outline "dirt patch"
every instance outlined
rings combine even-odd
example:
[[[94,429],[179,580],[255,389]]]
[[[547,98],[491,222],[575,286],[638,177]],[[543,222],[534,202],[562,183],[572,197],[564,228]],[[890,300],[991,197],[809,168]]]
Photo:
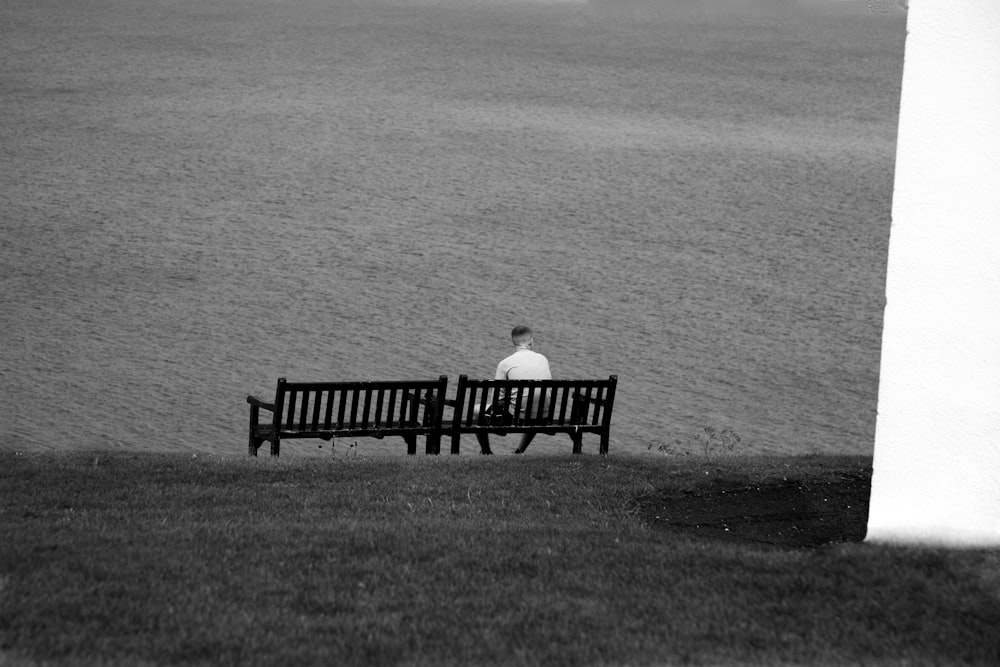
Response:
[[[654,528],[691,533],[710,539],[738,542],[755,542],[787,548],[815,548],[834,543],[863,541],[866,531],[871,481],[870,472],[847,473],[831,480],[808,480],[784,479],[753,486],[741,486],[719,480],[696,490],[683,492],[669,491],[653,492],[635,500],[634,504],[640,517]]]

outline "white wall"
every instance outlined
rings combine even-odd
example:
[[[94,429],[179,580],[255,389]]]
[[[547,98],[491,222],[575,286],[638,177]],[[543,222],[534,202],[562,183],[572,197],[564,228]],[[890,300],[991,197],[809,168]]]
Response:
[[[1000,546],[1000,0],[911,0],[909,7],[890,241],[872,492],[867,541],[958,546]]]

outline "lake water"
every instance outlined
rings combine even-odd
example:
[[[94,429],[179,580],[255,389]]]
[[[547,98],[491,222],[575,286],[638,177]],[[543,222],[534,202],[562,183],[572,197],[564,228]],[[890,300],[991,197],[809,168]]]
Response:
[[[712,427],[734,429],[744,451],[767,453],[872,451],[904,26],[902,13],[826,15],[787,12],[675,14],[638,2],[251,0],[125,1],[13,0],[0,7],[0,165],[0,303],[3,449],[27,451],[93,449],[244,454],[249,393],[271,397],[277,377],[338,380],[491,376],[516,323],[530,324],[557,377],[619,376],[610,453],[649,451]],[[569,438],[536,438],[532,452],[569,452]],[[285,455],[330,455],[312,440],[284,447]],[[365,452],[403,452],[401,440],[361,442]]]

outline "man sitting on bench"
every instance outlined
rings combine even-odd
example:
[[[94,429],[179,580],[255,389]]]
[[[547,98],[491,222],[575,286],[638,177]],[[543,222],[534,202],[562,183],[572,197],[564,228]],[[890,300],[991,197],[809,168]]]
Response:
[[[496,370],[495,379],[526,380],[547,380],[552,379],[549,363],[545,356],[533,350],[533,332],[528,326],[517,326],[512,329],[511,338],[515,349],[514,353],[500,361]],[[476,432],[483,454],[492,454],[487,432]],[[527,432],[522,434],[520,443],[514,453],[519,454],[524,452],[536,433]],[[541,401],[536,399],[532,408],[533,416],[540,414],[544,408]],[[517,396],[510,401],[511,405],[517,405]]]

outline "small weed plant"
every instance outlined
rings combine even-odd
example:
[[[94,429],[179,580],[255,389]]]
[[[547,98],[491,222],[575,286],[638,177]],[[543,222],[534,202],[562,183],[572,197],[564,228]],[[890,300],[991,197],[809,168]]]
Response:
[[[709,458],[735,455],[739,453],[738,448],[743,439],[731,428],[718,429],[712,426],[705,426],[698,432],[685,439],[676,439],[670,443],[659,445],[656,451],[668,456],[688,456],[696,453]],[[650,444],[647,449],[652,450],[654,445]]]

